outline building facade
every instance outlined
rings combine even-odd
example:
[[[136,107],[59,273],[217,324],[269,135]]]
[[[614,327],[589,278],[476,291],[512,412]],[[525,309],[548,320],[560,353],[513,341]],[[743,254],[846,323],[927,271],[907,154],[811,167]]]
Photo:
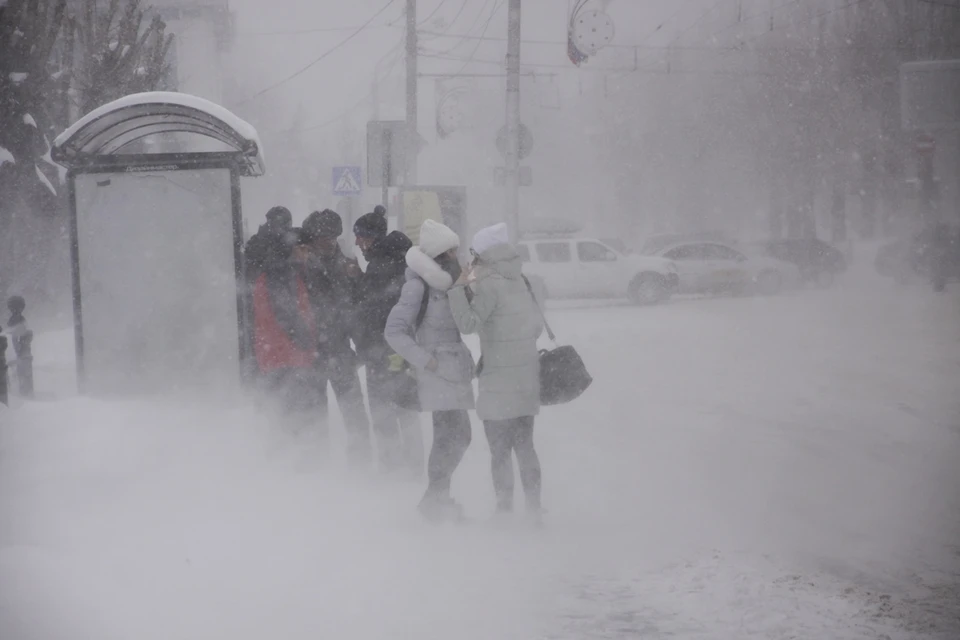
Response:
[[[169,56],[171,67],[170,77],[165,88],[195,95],[222,105],[224,100],[224,57],[231,47],[234,35],[233,19],[228,0],[151,0],[152,9],[166,22],[167,32],[175,35]]]

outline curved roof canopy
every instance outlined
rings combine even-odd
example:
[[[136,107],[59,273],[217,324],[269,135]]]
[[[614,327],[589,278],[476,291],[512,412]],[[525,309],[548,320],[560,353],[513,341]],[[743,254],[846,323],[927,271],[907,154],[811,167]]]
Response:
[[[225,108],[204,99],[187,94],[171,92],[149,92],[126,96],[91,111],[56,138],[52,150],[52,159],[69,168],[95,165],[107,157],[134,152],[139,155],[138,164],[148,161],[151,155],[166,155],[165,162],[170,163],[169,154],[226,154],[238,162],[242,175],[253,176],[263,175],[265,168],[261,142],[254,128]],[[147,139],[160,141],[156,151],[144,151],[135,144]]]

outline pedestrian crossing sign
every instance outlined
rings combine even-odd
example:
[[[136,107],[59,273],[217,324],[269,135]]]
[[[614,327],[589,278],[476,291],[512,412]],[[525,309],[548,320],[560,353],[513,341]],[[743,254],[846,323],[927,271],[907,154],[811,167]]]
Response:
[[[361,191],[361,168],[358,166],[337,166],[333,168],[332,176],[333,192],[334,196],[353,196],[360,195]]]

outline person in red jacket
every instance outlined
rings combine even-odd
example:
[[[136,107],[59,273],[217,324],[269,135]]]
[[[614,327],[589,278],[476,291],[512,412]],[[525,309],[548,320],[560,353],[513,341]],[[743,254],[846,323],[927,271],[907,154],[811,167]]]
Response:
[[[252,284],[252,298],[254,329],[254,354],[258,370],[269,391],[277,396],[286,414],[298,429],[317,422],[318,412],[323,405],[316,368],[317,331],[315,318],[306,283],[294,260],[295,244],[302,244],[302,233],[294,229],[292,234],[273,236],[262,249],[271,256]]]

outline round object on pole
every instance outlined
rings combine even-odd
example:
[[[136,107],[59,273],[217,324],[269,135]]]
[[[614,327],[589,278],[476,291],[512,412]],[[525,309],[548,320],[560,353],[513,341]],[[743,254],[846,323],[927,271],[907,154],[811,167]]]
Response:
[[[615,34],[614,23],[608,14],[596,10],[579,12],[574,18],[572,24],[572,31],[573,41],[579,51],[591,56],[595,55],[600,50],[612,42]]]
[[[918,154],[927,154],[935,152],[936,144],[935,139],[930,135],[926,133],[922,133],[917,135],[915,142],[915,149]]]
[[[529,156],[533,149],[533,138],[532,131],[525,124],[521,123],[519,133],[519,159],[522,160]],[[498,132],[496,143],[497,148],[501,155],[506,156],[507,146],[507,128],[503,125]]]
[[[456,87],[447,91],[438,98],[436,112],[436,127],[439,138],[445,138],[457,131],[462,127],[464,118],[461,102],[461,98],[467,91],[466,87]]]

